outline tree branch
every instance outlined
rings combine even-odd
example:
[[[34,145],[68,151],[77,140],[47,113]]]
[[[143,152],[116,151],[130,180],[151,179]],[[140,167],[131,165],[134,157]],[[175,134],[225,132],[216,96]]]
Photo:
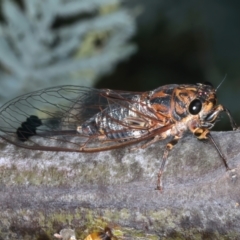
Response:
[[[228,161],[231,171],[226,170],[217,152],[209,142],[200,142],[191,135],[187,136],[180,141],[169,154],[169,158],[163,176],[163,193],[156,190],[157,175],[160,165],[164,147],[167,142],[159,142],[147,148],[131,151],[127,148],[104,152],[87,154],[79,153],[44,152],[21,149],[0,141],[1,150],[0,171],[1,180],[0,199],[1,205],[0,217],[1,225],[0,238],[4,239],[8,236],[19,239],[26,239],[31,235],[34,240],[44,236],[52,238],[53,234],[65,226],[70,224],[76,231],[77,238],[83,237],[87,230],[105,225],[115,224],[119,227],[124,239],[148,239],[152,237],[160,237],[185,239],[189,237],[196,240],[199,236],[205,239],[227,237],[240,238],[240,221],[240,186],[239,182],[240,166],[240,132],[220,132],[212,134]]]

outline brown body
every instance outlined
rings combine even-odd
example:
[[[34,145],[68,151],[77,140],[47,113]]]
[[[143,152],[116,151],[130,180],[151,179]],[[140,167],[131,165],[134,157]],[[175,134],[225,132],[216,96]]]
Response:
[[[163,161],[160,169],[157,188],[161,190],[160,180],[168,152],[187,131],[191,132],[199,139],[210,139],[213,143],[220,155],[227,169],[228,167],[226,160],[210,134],[210,130],[214,125],[219,114],[224,111],[228,114],[233,130],[237,129],[237,125],[233,120],[228,110],[221,105],[217,105],[216,91],[211,85],[205,84],[186,84],[180,85],[173,84],[160,87],[152,91],[140,93],[108,90],[100,90],[75,86],[63,86],[41,90],[24,95],[14,99],[3,106],[0,110],[0,121],[1,125],[0,130],[4,133],[1,137],[7,141],[21,147],[38,150],[51,151],[90,152],[104,151],[122,147],[139,142],[140,147],[145,147],[155,142],[169,137],[170,141],[167,145],[163,157]]]
[[[216,105],[217,99],[215,90],[212,86],[208,85],[199,84],[197,85],[167,85],[154,90],[151,96],[150,101],[152,107],[157,116],[160,121],[164,126],[169,125],[171,126],[170,130],[164,133],[167,136],[174,136],[182,137],[182,134],[188,130],[195,134],[201,139],[206,138],[207,133],[213,126],[219,113],[225,109],[220,105]]]

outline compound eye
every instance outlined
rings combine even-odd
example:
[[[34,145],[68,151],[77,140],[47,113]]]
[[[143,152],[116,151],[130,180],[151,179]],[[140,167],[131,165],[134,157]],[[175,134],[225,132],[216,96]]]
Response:
[[[196,99],[192,101],[189,106],[189,111],[192,115],[196,115],[197,114],[201,111],[202,107],[202,102],[198,99]]]

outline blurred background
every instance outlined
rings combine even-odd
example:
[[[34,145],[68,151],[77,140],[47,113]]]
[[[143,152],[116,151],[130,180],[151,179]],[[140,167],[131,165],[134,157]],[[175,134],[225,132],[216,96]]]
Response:
[[[52,86],[68,84],[80,85],[101,88],[109,88],[122,90],[141,91],[151,90],[165,84],[178,83],[194,83],[210,81],[216,88],[227,74],[226,79],[218,90],[218,101],[232,111],[235,120],[240,124],[240,116],[239,112],[240,104],[239,98],[240,94],[240,17],[239,13],[240,1],[214,0],[171,1],[151,0],[67,0],[0,0],[0,6],[0,101],[1,105],[14,97],[24,93]],[[221,118],[215,129],[227,130],[231,127],[225,116]]]

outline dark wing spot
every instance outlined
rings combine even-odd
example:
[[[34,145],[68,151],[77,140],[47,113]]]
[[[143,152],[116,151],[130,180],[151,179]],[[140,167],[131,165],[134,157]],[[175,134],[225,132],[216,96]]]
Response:
[[[27,118],[26,122],[24,122],[20,125],[22,126],[18,128],[16,134],[17,132],[18,139],[23,142],[28,140],[29,138],[30,137],[36,135],[36,131],[37,127],[41,126],[42,125],[42,121],[36,116],[31,115],[31,116]]]

